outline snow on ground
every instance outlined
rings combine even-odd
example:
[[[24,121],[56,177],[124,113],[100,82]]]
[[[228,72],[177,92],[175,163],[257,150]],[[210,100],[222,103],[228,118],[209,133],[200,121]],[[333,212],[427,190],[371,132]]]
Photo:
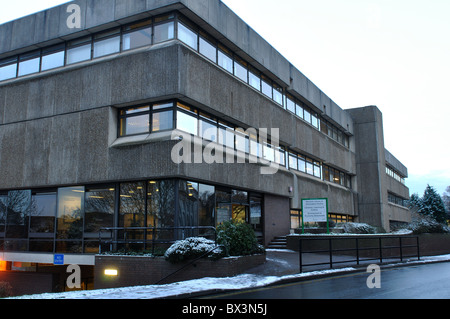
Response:
[[[164,285],[157,285],[130,287],[109,289],[83,291],[79,291],[60,293],[50,293],[24,296],[12,298],[13,299],[149,299],[168,298],[191,293],[202,292],[212,290],[236,290],[260,287],[290,279],[292,280],[320,275],[332,274],[338,272],[346,272],[355,270],[355,268],[350,267],[346,268],[318,271],[292,275],[280,276],[265,276],[249,274],[244,274],[233,277],[221,278],[205,278]],[[450,261],[450,255],[440,255],[442,256],[422,257],[420,261],[411,261],[402,264],[417,263],[423,263],[443,261]]]

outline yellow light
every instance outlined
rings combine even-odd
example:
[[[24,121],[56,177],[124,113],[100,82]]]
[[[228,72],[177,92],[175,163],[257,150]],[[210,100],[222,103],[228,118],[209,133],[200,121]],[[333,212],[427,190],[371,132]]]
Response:
[[[115,269],[105,269],[104,274],[107,276],[118,276],[118,271]]]

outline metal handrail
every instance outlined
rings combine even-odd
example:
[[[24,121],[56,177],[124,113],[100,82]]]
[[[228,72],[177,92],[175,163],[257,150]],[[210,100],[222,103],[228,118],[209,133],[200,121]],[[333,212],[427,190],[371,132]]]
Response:
[[[383,263],[383,251],[387,249],[399,249],[399,256],[388,256],[389,259],[400,259],[401,262],[406,257],[414,257],[420,259],[419,236],[369,236],[365,237],[361,236],[345,236],[341,237],[330,237],[322,238],[318,237],[310,238],[299,238],[299,253],[300,273],[304,272],[302,267],[311,266],[329,265],[331,270],[334,264],[345,263],[351,263],[355,262],[359,266],[361,261],[378,260]],[[303,261],[303,254],[316,254],[319,253],[329,253],[329,261],[320,263],[304,264]],[[328,249],[313,250],[307,251],[303,251],[303,241],[328,241]],[[333,252],[350,252],[355,250],[356,254],[356,259],[346,260],[342,261],[333,260]],[[333,241],[337,240],[355,240],[355,248],[343,248],[333,249]],[[378,258],[368,258],[360,259],[360,251],[368,251],[371,250],[379,250]],[[360,247],[360,242],[363,240],[377,240],[378,244],[376,247]],[[382,246],[382,239],[399,239],[399,245],[389,246]],[[404,248],[416,248],[418,254],[406,256],[404,254]],[[416,245],[405,245],[403,239],[416,239]]]
[[[211,226],[179,226],[177,227],[107,227],[99,229],[99,254],[102,254],[102,245],[110,243],[110,251],[114,251],[113,246],[117,246],[119,244],[125,244],[125,250],[127,250],[127,244],[134,243],[143,243],[145,248],[148,243],[151,244],[152,249],[151,250],[154,255],[155,244],[167,244],[174,243],[177,239],[176,234],[173,239],[167,240],[156,239],[157,232],[164,231],[173,231],[182,230],[181,239],[185,239],[185,230],[211,230],[214,237],[214,241],[217,245],[217,232],[215,227]],[[128,232],[144,231],[145,237],[138,240],[128,239]],[[123,231],[123,239],[118,239],[117,235],[119,231]],[[109,236],[104,241],[103,232],[109,232]],[[151,232],[151,239],[147,239],[148,232]]]

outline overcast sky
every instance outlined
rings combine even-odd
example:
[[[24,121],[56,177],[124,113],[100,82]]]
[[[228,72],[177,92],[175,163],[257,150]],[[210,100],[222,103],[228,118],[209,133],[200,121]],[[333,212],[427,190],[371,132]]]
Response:
[[[450,99],[447,95],[450,89],[450,0],[298,0],[222,0],[228,6],[343,109],[371,105],[375,105],[383,112],[385,147],[409,169],[407,182],[410,192],[422,194],[427,184],[432,185],[442,194],[450,182]],[[1,0],[0,24],[69,1],[59,0]]]

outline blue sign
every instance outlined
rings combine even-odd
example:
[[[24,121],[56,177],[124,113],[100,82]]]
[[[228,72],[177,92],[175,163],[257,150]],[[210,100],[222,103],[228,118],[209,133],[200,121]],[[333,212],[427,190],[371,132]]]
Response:
[[[64,265],[64,255],[62,254],[55,254],[54,257],[54,265]]]

